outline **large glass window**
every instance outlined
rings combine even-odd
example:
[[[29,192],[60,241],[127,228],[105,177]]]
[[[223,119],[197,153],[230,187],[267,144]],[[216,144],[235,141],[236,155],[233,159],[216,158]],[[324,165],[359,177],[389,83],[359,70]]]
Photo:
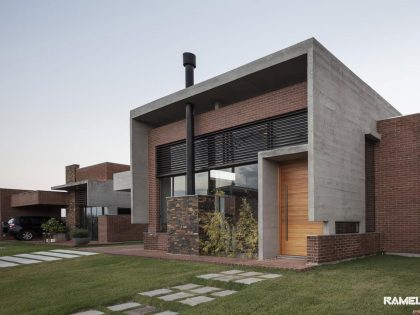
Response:
[[[216,203],[216,209],[221,211],[234,220],[238,218],[242,198],[246,198],[251,207],[254,216],[257,220],[258,209],[258,168],[257,164],[251,164],[238,166],[195,173],[196,195],[214,195],[218,196]],[[166,198],[172,196],[181,196],[185,195],[185,175],[180,176],[160,178],[160,214],[161,230],[166,232],[166,221],[167,219]]]

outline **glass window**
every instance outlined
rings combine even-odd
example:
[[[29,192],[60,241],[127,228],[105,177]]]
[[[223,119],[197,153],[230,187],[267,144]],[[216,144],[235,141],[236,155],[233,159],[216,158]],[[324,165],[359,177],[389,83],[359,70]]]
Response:
[[[185,194],[186,183],[185,180],[185,175],[180,176],[174,177],[173,178],[173,196],[184,196]]]
[[[258,165],[256,164],[251,164],[253,165],[249,165],[239,166],[234,168],[235,172],[235,186],[238,186],[247,188],[258,189]]]
[[[208,195],[209,177],[208,179],[209,173],[207,172],[203,172],[199,173],[196,173],[195,176],[195,193],[198,195]]]
[[[165,178],[161,178],[160,181],[160,227],[161,231],[166,231],[167,217],[167,210],[166,197],[168,197],[172,196],[172,180],[169,176]]]

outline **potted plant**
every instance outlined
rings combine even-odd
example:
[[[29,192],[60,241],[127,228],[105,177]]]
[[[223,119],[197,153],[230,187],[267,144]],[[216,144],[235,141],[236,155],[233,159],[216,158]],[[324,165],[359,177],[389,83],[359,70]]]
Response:
[[[89,233],[87,229],[83,229],[75,228],[71,233],[72,238],[74,241],[75,245],[79,245],[88,244],[90,240],[89,237]]]
[[[55,242],[66,241],[66,227],[64,223],[57,219],[53,218],[52,218],[45,222],[41,225],[41,227],[44,232],[44,234],[46,242]]]

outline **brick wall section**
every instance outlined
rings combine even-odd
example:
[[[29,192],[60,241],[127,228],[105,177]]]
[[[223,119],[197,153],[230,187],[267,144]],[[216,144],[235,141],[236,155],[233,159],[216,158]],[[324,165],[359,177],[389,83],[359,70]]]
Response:
[[[309,263],[323,263],[371,255],[381,252],[380,241],[380,233],[363,233],[361,234],[347,234],[329,235],[307,236],[307,259]]]
[[[271,117],[306,108],[307,106],[307,85],[305,81],[294,85],[277,90],[239,102],[230,105],[213,111],[204,113],[195,117],[195,134],[200,135]],[[149,168],[148,172],[149,184],[149,233],[156,234],[159,230],[159,182],[156,176],[156,159],[155,154],[156,150],[156,146],[175,141],[185,139],[186,133],[185,124],[185,120],[182,120],[152,129],[149,136]],[[147,242],[149,238],[145,238],[145,247]]]
[[[200,215],[208,211],[214,211],[215,204],[215,200],[214,196],[208,196],[197,195],[193,196],[186,196],[167,198],[167,213],[168,248],[168,252],[176,254],[180,254],[199,255],[200,251],[200,244],[199,229]]]
[[[154,250],[167,251],[168,249],[168,234],[166,233],[146,232],[145,232],[143,236],[144,242],[144,248],[148,250]]]
[[[375,146],[375,181],[376,231],[382,233],[383,249],[387,252],[420,253],[420,114],[414,114],[380,121],[376,124],[378,131],[381,135],[381,140]]]
[[[98,241],[105,243],[112,242],[135,241],[139,241],[143,240],[143,233],[148,226],[145,224],[131,224],[131,215],[105,215],[98,217]]]
[[[131,170],[129,165],[106,162],[104,163],[98,164],[86,167],[80,168],[76,170],[76,181],[89,180],[101,181],[105,181],[113,179],[113,174]]]

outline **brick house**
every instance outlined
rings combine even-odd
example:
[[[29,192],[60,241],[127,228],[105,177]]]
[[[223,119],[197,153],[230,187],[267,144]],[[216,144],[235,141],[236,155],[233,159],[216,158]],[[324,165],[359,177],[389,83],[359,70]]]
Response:
[[[114,184],[114,178],[124,174],[127,176],[130,169],[129,165],[106,162],[81,168],[77,164],[66,166],[65,170],[66,184],[51,187],[54,190],[63,190],[67,192],[68,196],[68,203],[66,209],[66,223],[69,229],[80,227],[88,229],[92,240],[103,242],[114,242],[134,240],[142,240],[143,236],[144,224],[131,224],[131,210],[130,187],[116,188]]]
[[[312,38],[255,61],[132,110],[131,119],[132,223],[149,224],[144,236],[145,248],[181,253],[198,254],[198,215],[203,209],[214,206],[215,199],[210,197],[222,192],[226,198],[223,208],[237,207],[237,198],[247,197],[258,220],[258,257],[264,259],[280,256],[306,256],[309,262],[324,262],[365,255],[382,251],[420,253],[419,153],[419,114],[402,117],[400,113],[351,71],[318,42]],[[189,165],[193,165],[195,194],[187,196],[188,169]],[[192,131],[187,132],[186,104],[194,104]],[[193,153],[188,154],[188,143],[193,143]]]

